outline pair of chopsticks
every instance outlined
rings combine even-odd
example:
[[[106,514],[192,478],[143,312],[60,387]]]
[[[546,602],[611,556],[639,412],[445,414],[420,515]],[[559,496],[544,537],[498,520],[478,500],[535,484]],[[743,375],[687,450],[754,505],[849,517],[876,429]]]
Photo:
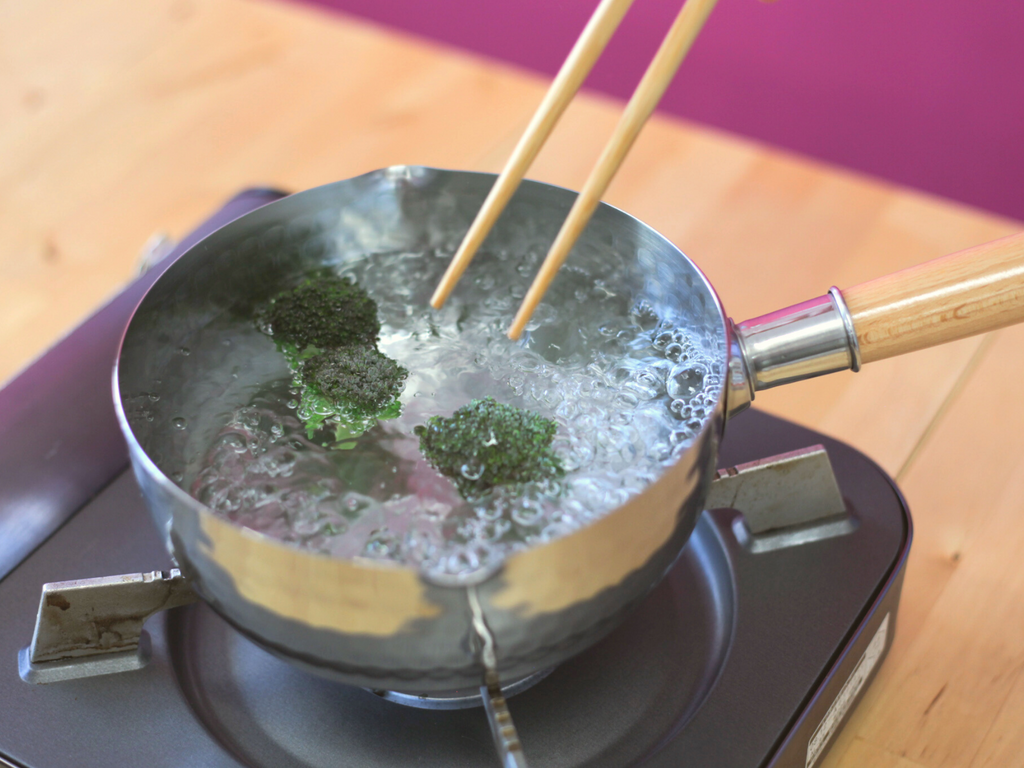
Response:
[[[566,257],[589,221],[601,198],[647,120],[660,100],[718,0],[687,0],[629,101],[613,133],[571,209],[522,303],[508,332],[509,339],[518,339]],[[599,57],[634,0],[602,0],[572,50],[486,199],[431,298],[431,305],[437,309],[443,305],[518,186],[560,117]]]

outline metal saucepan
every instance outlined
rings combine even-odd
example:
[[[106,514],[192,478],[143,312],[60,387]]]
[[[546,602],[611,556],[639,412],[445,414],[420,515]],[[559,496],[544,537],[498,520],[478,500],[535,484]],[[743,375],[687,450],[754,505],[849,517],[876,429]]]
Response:
[[[219,364],[216,356],[184,355],[196,333],[232,313],[243,315],[311,270],[376,253],[425,249],[451,255],[494,181],[493,175],[397,166],[296,194],[241,217],[194,246],[164,273],[141,302],[125,333],[114,377],[116,407],[137,479],[167,546],[202,597],[228,621],[267,648],[296,663],[352,684],[403,691],[427,692],[479,686],[483,672],[473,620],[484,622],[495,639],[499,672],[508,681],[557,664],[601,638],[659,581],[688,540],[704,505],[726,419],[748,406],[756,390],[837,370],[1024,320],[1024,237],[1017,236],[867,284],[736,325],[727,318],[712,287],[698,269],[668,240],[624,212],[602,204],[584,233],[569,264],[597,262],[612,253],[628,255],[614,288],[630,305],[643,299],[659,314],[696,327],[720,350],[723,384],[717,402],[690,447],[644,491],[586,528],[508,557],[501,568],[473,586],[430,583],[411,567],[314,555],[225,521],[170,480],[169,456],[186,449],[184,433],[171,427],[171,417],[188,412],[198,440],[222,392],[195,384],[200,367]],[[553,238],[575,197],[569,190],[524,181],[487,242],[488,248],[512,250]],[[138,398],[153,390],[158,381],[162,400],[147,411],[138,410]],[[424,285],[423,312],[432,287]]]

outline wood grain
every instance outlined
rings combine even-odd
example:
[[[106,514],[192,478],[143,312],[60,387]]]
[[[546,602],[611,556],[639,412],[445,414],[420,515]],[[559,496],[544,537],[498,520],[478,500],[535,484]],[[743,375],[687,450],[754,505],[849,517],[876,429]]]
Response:
[[[890,753],[862,739],[855,739],[848,747],[845,757],[849,764],[873,768],[924,768],[920,764],[903,757]]]
[[[1019,456],[1008,477],[1000,477],[992,506],[960,508],[963,519],[952,522],[950,533],[960,534],[948,561],[946,583],[937,595],[938,585],[909,584],[918,594],[931,591],[934,601],[922,618],[923,600],[916,616],[922,623],[905,627],[898,662],[888,670],[881,695],[874,708],[875,718],[859,730],[862,737],[929,767],[971,765],[1024,670],[1024,635],[1018,629],[1024,625],[1024,568],[1020,568],[1019,553],[1024,550],[1024,527],[1019,526],[1020,500],[1024,491],[1024,465]],[[976,468],[969,459],[961,472]],[[940,482],[930,471],[929,483]],[[919,547],[918,554],[935,554]]]
[[[0,380],[10,376],[132,278],[137,252],[155,230],[181,236],[239,188],[253,183],[300,189],[401,162],[498,171],[546,90],[545,81],[520,71],[299,5],[237,0],[96,0],[92,2],[11,0],[0,4],[0,305]],[[1024,414],[1017,389],[1024,375],[1024,328],[1011,328],[871,364],[857,374],[842,374],[758,393],[756,406],[829,433],[863,450],[900,479],[915,518],[915,535],[892,652],[831,754],[821,763],[828,768],[876,765],[889,768],[1022,766],[1024,699],[1020,517],[1024,458]],[[621,167],[605,198],[665,233],[701,266],[735,319],[757,316],[824,292],[831,284],[852,285],[1021,230],[1021,224],[890,185],[697,125],[654,115]],[[578,189],[622,111],[620,102],[584,93],[572,103],[530,171],[531,176]]]
[[[1024,409],[1015,406],[1018,376],[1024,376],[1024,326],[999,330],[988,349],[900,483],[914,513],[915,538],[911,551],[893,648],[875,683],[848,729],[852,735],[925,766],[975,766],[983,754],[1004,755],[1005,742],[1024,739],[1021,719],[1010,725],[1006,715],[1019,700],[1024,657],[1024,612],[1024,569],[1019,565],[1024,542],[1020,520],[1020,500],[1024,491]],[[853,766],[864,764],[845,757],[833,765]]]
[[[1024,675],[1019,674],[991,727],[985,735],[972,763],[976,768],[1024,768],[1024,729],[1020,728],[1024,720]]]
[[[1024,320],[1024,233],[1019,233],[842,290],[854,323],[863,362],[868,363],[998,329]]]

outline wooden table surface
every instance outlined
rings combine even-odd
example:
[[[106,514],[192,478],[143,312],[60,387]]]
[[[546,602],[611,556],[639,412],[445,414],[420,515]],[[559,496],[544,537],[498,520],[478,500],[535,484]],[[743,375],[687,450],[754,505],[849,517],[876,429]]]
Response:
[[[10,1],[0,4],[0,380],[10,377],[131,279],[140,248],[155,231],[181,236],[241,187],[256,184],[299,190],[399,162],[497,171],[545,90],[545,81],[529,74],[298,5],[234,0],[92,0]],[[841,438],[868,454],[898,479],[912,508],[916,528],[894,647],[863,703],[823,764],[827,766],[1024,766],[1024,410],[1015,401],[1024,373],[1024,328],[1014,328],[758,395],[756,406]],[[1023,225],[830,167],[679,120],[656,118],[648,125],[606,198],[662,232],[702,265],[734,318],[743,319],[1018,230]],[[615,121],[621,104],[591,95],[577,99],[531,172],[532,177],[578,189]]]

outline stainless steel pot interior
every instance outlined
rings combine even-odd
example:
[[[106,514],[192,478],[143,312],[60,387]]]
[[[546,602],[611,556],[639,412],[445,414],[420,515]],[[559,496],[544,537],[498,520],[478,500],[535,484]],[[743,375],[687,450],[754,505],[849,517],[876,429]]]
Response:
[[[446,264],[494,181],[493,175],[396,166],[293,195],[240,218],[199,243],[167,270],[140,304],[125,334],[114,378],[115,400],[136,476],[167,545],[204,598],[227,619],[269,649],[323,674],[371,687],[428,692],[478,685],[481,677],[468,590],[475,590],[485,621],[496,639],[500,673],[509,680],[556,664],[601,638],[661,578],[691,534],[707,489],[724,420],[723,397],[691,447],[645,491],[594,524],[562,538],[509,557],[500,570],[472,587],[427,582],[414,569],[371,561],[330,558],[291,547],[223,520],[187,494],[189,459],[206,448],[229,406],[245,394],[233,390],[230,375],[211,382],[202,373],[225,363],[215,344],[196,345],[197,336],[223,326],[224,343],[230,343],[231,318],[245,318],[254,306],[318,268],[401,250],[431,250]],[[639,300],[647,301],[660,318],[704,330],[720,350],[723,368],[727,361],[727,327],[717,296],[699,270],[669,241],[624,212],[603,204],[576,247],[571,262],[597,269],[612,262],[621,266],[617,306],[625,313]],[[520,251],[551,242],[574,199],[572,191],[525,181],[486,243],[485,249]],[[573,343],[571,329],[540,326],[525,341],[554,362]],[[560,275],[546,301],[574,302],[570,284]],[[433,284],[424,284],[409,302],[425,311]],[[176,418],[187,418],[189,430],[174,429]],[[256,359],[250,365],[281,365]],[[473,266],[463,280],[474,279]]]

